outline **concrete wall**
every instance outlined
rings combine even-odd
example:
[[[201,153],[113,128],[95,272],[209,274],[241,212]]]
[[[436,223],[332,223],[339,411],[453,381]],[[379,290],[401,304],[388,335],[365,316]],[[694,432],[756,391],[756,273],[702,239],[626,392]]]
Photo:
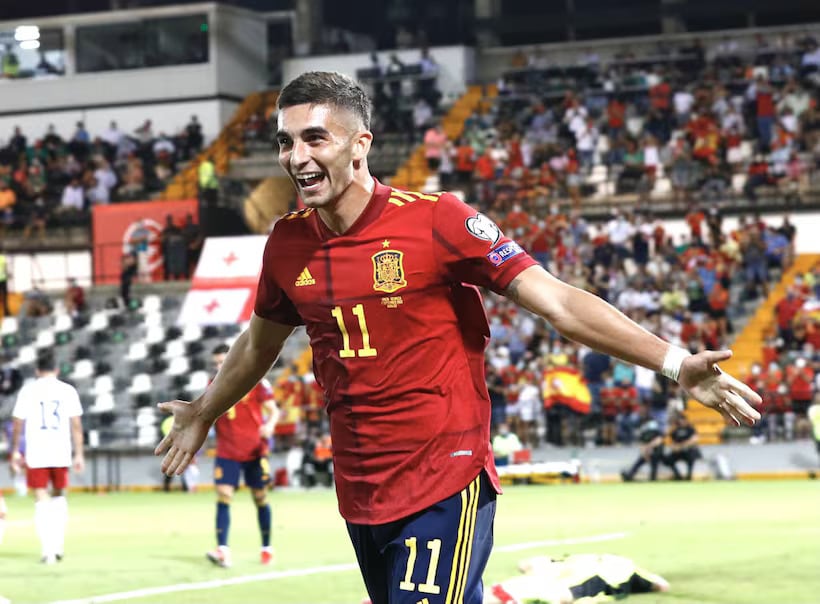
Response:
[[[475,49],[462,46],[432,47],[429,54],[439,66],[438,86],[446,98],[460,96],[466,90],[466,86],[475,79]],[[357,69],[366,68],[372,64],[368,53],[350,53],[352,54],[289,58],[283,64],[283,85],[305,71],[337,71],[355,78]],[[385,66],[389,61],[390,56],[394,51],[403,63],[415,63],[419,61],[420,53],[418,49],[378,52],[381,66]]]
[[[212,32],[212,39],[216,47],[215,56],[216,89],[218,93],[242,96],[265,88],[267,83],[267,27],[265,21],[260,18],[254,19],[244,13],[219,11],[219,17]]]

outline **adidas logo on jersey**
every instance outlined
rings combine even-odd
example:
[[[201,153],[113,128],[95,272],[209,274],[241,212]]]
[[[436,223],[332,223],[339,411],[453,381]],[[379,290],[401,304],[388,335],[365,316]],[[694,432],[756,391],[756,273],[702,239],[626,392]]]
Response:
[[[317,283],[306,266],[300,274],[295,283],[296,287],[313,285]]]

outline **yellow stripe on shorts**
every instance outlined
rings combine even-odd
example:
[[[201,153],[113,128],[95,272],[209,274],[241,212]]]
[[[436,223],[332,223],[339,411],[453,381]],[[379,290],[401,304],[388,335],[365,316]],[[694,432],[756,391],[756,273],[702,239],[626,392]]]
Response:
[[[459,604],[463,602],[464,592],[469,566],[469,557],[472,547],[472,541],[474,534],[480,488],[480,475],[460,493],[462,503],[457,538],[454,550],[449,584],[445,604]]]

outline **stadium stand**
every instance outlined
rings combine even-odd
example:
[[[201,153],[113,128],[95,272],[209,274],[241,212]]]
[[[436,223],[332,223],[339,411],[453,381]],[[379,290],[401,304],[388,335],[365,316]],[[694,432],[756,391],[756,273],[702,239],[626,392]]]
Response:
[[[818,139],[816,44],[797,35],[786,42],[763,35],[755,47],[685,41],[658,49],[548,62],[541,52],[520,50],[494,84],[472,85],[455,101],[420,86],[408,95],[378,94],[397,80],[373,71],[359,74],[374,89],[376,144],[372,152],[374,174],[398,188],[429,191],[452,187],[484,210],[543,264],[567,281],[602,296],[666,339],[694,349],[727,346],[736,336],[732,372],[740,373],[765,357],[775,309],[795,275],[805,275],[816,261],[804,255],[793,260],[793,230],[756,216],[761,209],[810,209],[819,201],[816,172]],[[101,201],[89,192],[114,173],[113,201],[155,196],[168,200],[198,197],[200,162],[210,158],[226,192],[233,178],[254,185],[242,189],[245,219],[262,233],[293,203],[289,184],[277,172],[272,138],[276,90],[248,94],[213,143],[203,150],[191,123],[174,138],[153,136],[150,119],[130,138],[113,128],[93,140],[81,125],[67,142],[49,133],[38,146],[16,131],[2,152],[0,182],[8,180],[18,199],[6,226],[37,231],[36,219],[70,221],[67,213],[49,214],[36,208],[37,192],[48,193],[47,208],[72,199],[71,187],[81,186],[83,203]],[[214,343],[235,338],[236,328],[175,327],[181,294],[173,290],[145,296],[139,309],[111,308],[92,295],[90,310],[74,318],[56,303],[47,317],[4,317],[1,331],[4,355],[26,380],[39,350],[56,350],[63,375],[78,385],[96,429],[146,445],[157,433],[150,407],[158,399],[199,391],[208,380],[208,352]],[[669,410],[686,410],[706,444],[728,437],[749,437],[749,431],[726,431],[713,413],[687,404],[681,393],[662,381],[616,363],[592,372],[585,353],[495,296],[486,300],[494,337],[487,363],[496,367],[505,389],[504,411],[527,444],[631,443],[641,409],[648,406],[662,419]],[[291,424],[305,421],[311,395],[310,352],[293,351],[283,362],[279,394],[287,400]],[[579,372],[590,382],[587,410],[557,411],[543,378],[560,369]],[[431,169],[423,140],[428,130],[440,118],[447,141],[437,171]],[[684,215],[689,232],[685,238],[670,238],[660,217]],[[526,410],[519,400],[527,385],[538,387],[537,406]],[[755,217],[731,229],[725,227],[726,216],[744,211]],[[420,71],[406,64],[400,76],[421,82]],[[798,357],[781,345],[782,363],[790,366]],[[783,439],[794,435],[784,428],[768,433]],[[549,433],[550,421],[562,427]]]

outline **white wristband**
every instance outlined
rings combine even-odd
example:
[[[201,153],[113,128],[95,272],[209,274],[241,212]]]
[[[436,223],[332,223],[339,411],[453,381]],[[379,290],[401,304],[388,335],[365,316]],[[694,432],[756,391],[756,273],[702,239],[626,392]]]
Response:
[[[681,347],[673,345],[670,345],[665,355],[661,372],[662,375],[677,382],[683,361],[691,355],[687,350]]]

